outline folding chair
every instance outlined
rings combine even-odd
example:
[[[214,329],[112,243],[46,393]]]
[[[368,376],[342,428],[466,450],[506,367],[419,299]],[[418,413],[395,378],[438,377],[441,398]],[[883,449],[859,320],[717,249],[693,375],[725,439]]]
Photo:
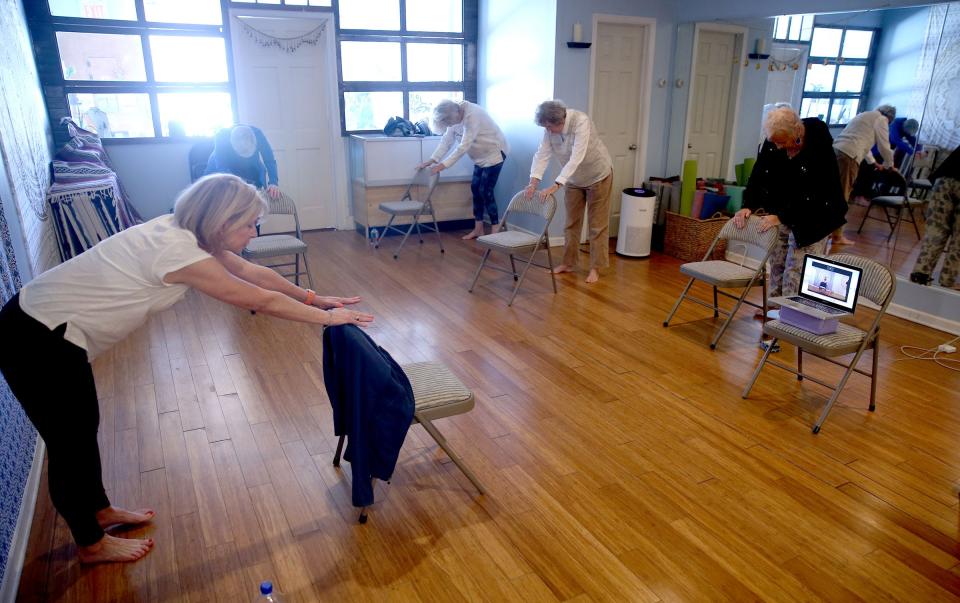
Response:
[[[890,233],[887,238],[887,242],[894,237],[894,250],[898,241],[900,224],[904,221],[912,223],[918,240],[922,239],[914,212],[914,208],[921,206],[923,201],[909,196],[909,189],[903,176],[898,172],[891,170],[877,170],[871,185],[871,196],[868,208],[864,214],[857,232],[861,232],[865,222],[868,218],[886,222],[890,228]],[[875,206],[883,209],[884,215],[880,218],[870,215],[872,210]]]
[[[394,259],[398,258],[399,254],[411,232],[416,229],[420,244],[424,243],[420,227],[434,231],[437,235],[441,253],[445,253],[431,199],[432,195],[438,181],[439,174],[431,174],[431,168],[427,167],[417,171],[412,181],[408,186],[401,200],[384,202],[379,204],[379,209],[390,215],[387,225],[383,229],[376,241],[374,247],[379,248],[381,241],[388,231],[393,230],[403,235],[403,239],[393,255]],[[412,221],[405,230],[392,224],[397,216],[412,216]],[[420,217],[429,212],[434,225],[421,224]],[[414,198],[414,194],[423,196],[422,201]]]
[[[210,140],[202,140],[192,145],[188,154],[188,161],[190,170],[191,182],[195,182],[205,174],[209,158],[214,149],[214,143],[212,139]]]
[[[252,239],[242,253],[244,259],[259,261],[284,256],[294,256],[293,261],[264,265],[275,269],[293,266],[293,272],[280,272],[283,277],[294,277],[294,282],[299,285],[300,275],[305,275],[312,290],[313,286],[307,258],[308,247],[303,239],[295,203],[283,192],[278,199],[272,199],[264,192],[260,193],[268,202],[270,215],[288,215],[292,217],[294,225],[294,234],[275,234],[261,235]],[[299,266],[302,257],[303,269]]]
[[[421,424],[427,432],[445,452],[476,488],[481,495],[485,494],[485,490],[478,478],[455,452],[433,423],[435,420],[452,416],[470,411],[475,407],[474,394],[441,362],[421,362],[405,365],[401,367],[408,378],[414,393],[415,407],[413,424]],[[333,461],[334,466],[339,467],[345,436],[340,436]],[[359,523],[366,523],[366,508],[362,508],[359,518]]]
[[[732,219],[725,224],[708,249],[702,261],[682,264],[679,271],[691,277],[662,326],[667,327],[684,299],[691,301],[712,309],[716,319],[722,312],[727,318],[715,333],[710,345],[711,350],[716,348],[720,339],[742,305],[745,304],[762,309],[765,321],[767,312],[767,290],[766,267],[767,260],[778,241],[778,230],[772,227],[764,232],[759,231],[761,217],[751,216],[744,228],[737,228]],[[748,244],[758,246],[763,252],[761,261],[754,269],[725,259],[719,260],[710,260],[714,250],[721,240],[726,240],[728,252],[732,250],[735,242],[742,244],[745,260]],[[693,284],[697,279],[713,287],[713,304],[688,295]],[[762,287],[762,301],[760,305],[745,299],[750,291],[758,282]],[[728,311],[718,305],[718,294],[736,300],[734,307]],[[740,296],[735,296],[720,288],[741,289]]]
[[[492,250],[508,254],[510,259],[511,271],[491,265],[490,268],[511,274],[516,283],[508,303],[510,307],[531,265],[549,268],[554,295],[557,291],[547,230],[556,210],[556,198],[552,195],[541,201],[536,194],[527,200],[521,190],[512,198],[501,221],[502,228],[499,232],[481,236],[476,239],[477,243],[486,248],[468,292],[472,292]],[[510,230],[512,222],[521,215],[531,216],[535,220],[543,220],[542,228],[536,233],[518,230]],[[514,255],[530,253],[522,272],[517,274]],[[546,250],[549,264],[545,266],[533,262],[537,252],[543,246]]]
[[[818,335],[774,319],[764,324],[763,333],[773,338],[741,397],[747,398],[764,365],[770,364],[795,374],[800,381],[806,378],[834,391],[811,431],[817,434],[852,373],[856,372],[869,377],[871,381],[869,411],[874,412],[876,399],[880,323],[896,290],[896,279],[889,268],[873,260],[850,254],[833,254],[830,259],[856,266],[862,269],[860,295],[880,307],[870,327],[865,331],[841,321],[835,333]],[[837,385],[831,385],[803,372],[803,357],[804,351],[846,369]],[[797,369],[770,359],[770,355],[777,343],[782,340],[797,346]],[[857,366],[862,355],[869,347],[872,351],[872,370],[868,373]],[[852,361],[847,365],[833,358],[854,353]]]

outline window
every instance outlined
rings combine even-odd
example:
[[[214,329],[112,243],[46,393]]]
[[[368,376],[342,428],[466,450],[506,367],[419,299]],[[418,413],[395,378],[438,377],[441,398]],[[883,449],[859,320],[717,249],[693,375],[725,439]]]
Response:
[[[232,92],[223,24],[224,6],[220,0],[49,0],[47,7],[38,7],[30,20],[34,35],[42,38],[46,33],[59,58],[59,63],[40,69],[44,86],[63,89],[66,111],[55,101],[48,100],[49,115],[55,120],[68,111],[72,118],[83,127],[96,131],[102,138],[141,138],[191,136],[209,136],[234,121]]]
[[[810,41],[810,54],[803,91],[800,113],[801,117],[819,117],[832,126],[846,125],[859,111],[867,95],[876,31],[872,29],[829,27],[814,27]]]
[[[814,21],[814,15],[810,14],[803,15],[786,15],[775,17],[774,29],[774,33],[773,37],[774,41],[787,42],[810,42]]]
[[[341,125],[343,133],[380,131],[392,116],[402,116],[413,121],[430,118],[433,106],[442,99],[476,100],[476,72],[477,0],[342,0],[337,3],[339,82],[343,121]]]

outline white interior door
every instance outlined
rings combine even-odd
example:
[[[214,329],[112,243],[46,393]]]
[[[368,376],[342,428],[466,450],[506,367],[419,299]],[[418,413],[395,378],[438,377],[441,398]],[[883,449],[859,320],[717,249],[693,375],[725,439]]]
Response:
[[[736,33],[703,30],[699,32],[692,85],[692,98],[688,121],[686,159],[693,159],[698,161],[698,178],[714,178],[724,176],[726,161],[725,155],[729,144],[728,134],[731,99],[734,95],[733,62],[736,51]]]
[[[598,22],[594,47],[596,51],[591,115],[600,136],[611,155],[614,175],[611,197],[610,237],[615,237],[618,233],[622,189],[634,186],[636,176],[637,150],[640,143],[638,128],[643,88],[648,83],[642,79],[644,54],[647,44],[648,26],[643,24],[623,24]]]
[[[237,25],[232,28],[232,38],[239,122],[259,127],[267,137],[277,158],[280,187],[295,201],[303,230],[337,227],[335,172],[330,141],[340,136],[338,124],[330,121],[329,87],[336,87],[336,76],[330,72],[325,40],[315,45],[306,44],[289,53],[275,47],[261,47]],[[302,12],[295,17],[257,16],[238,16],[257,30],[269,35],[284,38],[300,36],[318,27],[323,22]],[[322,36],[333,36],[333,24],[329,21]]]
[[[769,72],[765,93],[764,105],[787,101],[794,109],[799,110],[808,51],[806,47],[780,44],[774,44],[770,55],[779,61],[788,63],[788,69]],[[798,64],[798,69],[793,69],[792,64]]]

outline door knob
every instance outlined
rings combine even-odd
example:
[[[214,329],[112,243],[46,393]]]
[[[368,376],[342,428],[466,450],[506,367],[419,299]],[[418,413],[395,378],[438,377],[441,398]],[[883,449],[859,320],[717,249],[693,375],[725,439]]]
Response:
[[[632,144],[627,148],[630,150],[637,150],[637,148],[638,148],[636,144]]]

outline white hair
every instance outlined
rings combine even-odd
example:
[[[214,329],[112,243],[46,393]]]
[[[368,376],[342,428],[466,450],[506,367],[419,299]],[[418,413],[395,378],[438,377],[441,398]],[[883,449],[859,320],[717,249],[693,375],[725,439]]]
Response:
[[[785,136],[791,140],[800,137],[803,131],[803,123],[798,114],[789,106],[775,108],[768,113],[764,123],[764,132],[767,139],[780,135]]]
[[[215,253],[221,250],[223,234],[226,229],[247,223],[266,213],[268,209],[267,202],[258,194],[257,189],[233,174],[211,174],[200,179],[180,194],[175,203],[174,216],[178,225],[192,232],[196,237],[200,247],[210,252]]]
[[[449,99],[443,99],[433,108],[433,114],[434,130],[441,132],[447,128],[457,124],[463,119],[460,114],[461,108],[460,103]]]
[[[544,127],[548,125],[559,125],[565,122],[567,107],[563,101],[556,99],[542,102],[537,108],[535,114],[535,123],[539,126]]]

